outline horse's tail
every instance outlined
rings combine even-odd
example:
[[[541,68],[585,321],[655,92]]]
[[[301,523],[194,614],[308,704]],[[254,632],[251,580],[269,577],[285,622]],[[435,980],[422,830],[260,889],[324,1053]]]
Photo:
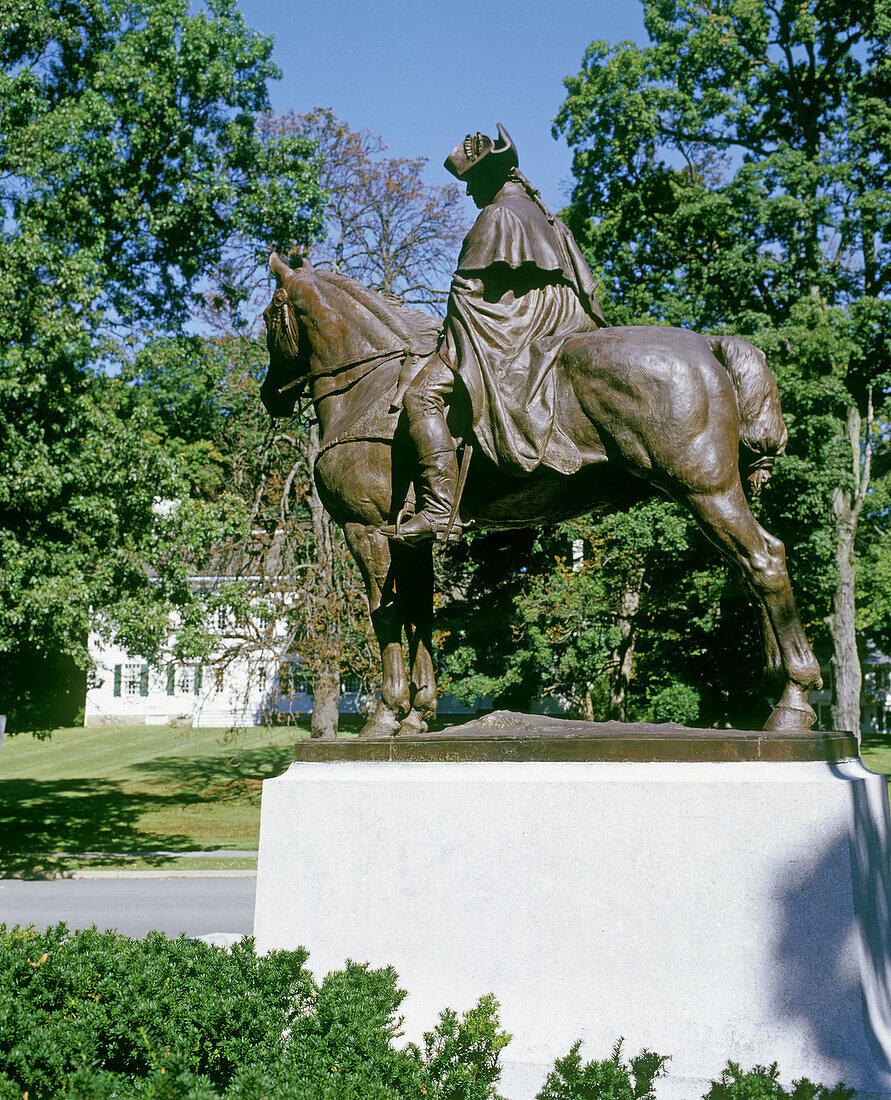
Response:
[[[785,451],[788,435],[782,416],[778,389],[763,352],[747,341],[737,337],[710,334],[707,339],[714,355],[727,371],[735,387],[740,420],[740,442],[754,455],[748,466],[748,479],[752,492],[756,493],[768,482],[776,456]]]

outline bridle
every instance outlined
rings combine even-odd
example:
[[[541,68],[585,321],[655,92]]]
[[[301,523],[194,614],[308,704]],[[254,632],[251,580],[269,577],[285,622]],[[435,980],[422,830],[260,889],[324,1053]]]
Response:
[[[302,388],[319,378],[336,376],[354,367],[366,366],[366,369],[340,386],[328,391],[323,397],[345,392],[360,381],[369,373],[382,363],[401,356],[404,364],[413,356],[419,357],[420,353],[411,348],[399,347],[367,356],[345,361],[337,365],[316,368],[285,384],[275,392],[280,395],[298,387]]]
[[[319,396],[319,400],[347,392],[383,363],[402,357],[402,369],[431,354],[432,349],[422,351],[412,347],[403,345],[356,358],[346,360],[332,366],[327,364],[307,371],[278,388],[276,392],[278,396],[297,389],[295,396],[298,400],[306,388],[317,379],[339,377],[356,368],[364,368]],[[277,329],[283,329],[288,343],[299,348],[299,342],[291,329],[295,322],[286,291],[280,288],[274,299],[278,299],[278,316],[273,315],[272,325]],[[277,343],[278,337],[274,334],[272,343]]]

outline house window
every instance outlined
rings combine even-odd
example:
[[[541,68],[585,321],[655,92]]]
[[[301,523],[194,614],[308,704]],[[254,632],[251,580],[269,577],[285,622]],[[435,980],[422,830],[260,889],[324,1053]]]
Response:
[[[341,691],[343,694],[358,693],[362,690],[362,682],[360,678],[353,676],[343,676],[341,680]]]
[[[572,539],[572,572],[580,572],[584,566],[584,539]]]
[[[141,693],[142,674],[143,668],[142,664],[138,663],[128,663],[124,665],[123,676],[123,691],[125,695],[135,696]]]
[[[228,609],[224,607],[216,610],[213,619],[214,624],[218,630],[224,632],[228,630],[230,626],[230,615]]]
[[[312,695],[312,685],[305,669],[297,661],[289,661],[281,664],[279,672],[279,687],[281,695],[304,694]]]
[[[183,664],[168,666],[167,679],[167,695],[172,696],[180,696],[199,693],[201,689],[202,675],[201,665]]]
[[[223,666],[219,666],[214,669],[214,689],[216,693],[220,693],[224,690],[225,682],[225,670]]]
[[[117,697],[148,696],[149,665],[145,663],[127,662],[129,663],[114,665],[114,695]]]

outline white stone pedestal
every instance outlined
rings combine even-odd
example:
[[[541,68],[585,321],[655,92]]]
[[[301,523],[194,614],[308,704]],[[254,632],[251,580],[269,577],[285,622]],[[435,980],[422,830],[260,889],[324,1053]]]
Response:
[[[784,1082],[803,1076],[831,1086],[841,1080],[863,1092],[891,1098],[891,947],[887,794],[885,780],[857,762],[430,762],[354,761],[294,763],[282,777],[264,782],[255,928],[258,950],[306,946],[317,978],[348,959],[395,967],[408,996],[404,1004],[406,1037],[417,1040],[446,1006],[465,1012],[486,991],[497,995],[503,1025],[514,1037],[503,1053],[502,1091],[509,1100],[532,1100],[556,1058],[581,1037],[583,1058],[606,1058],[619,1035],[629,1056],[644,1047],[672,1056],[661,1097],[697,1100],[730,1058],[746,1067],[777,1061]]]

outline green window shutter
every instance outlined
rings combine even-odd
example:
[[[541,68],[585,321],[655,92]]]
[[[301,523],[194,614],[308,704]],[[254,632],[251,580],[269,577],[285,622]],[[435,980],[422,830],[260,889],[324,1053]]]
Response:
[[[140,672],[140,695],[144,697],[149,695],[149,668],[148,664],[142,664]]]
[[[194,694],[199,694],[202,687],[202,668],[200,665],[196,667],[194,677]]]
[[[175,665],[172,663],[168,665],[167,674],[167,695],[172,697],[175,693]]]
[[[122,667],[119,663],[114,666],[114,687],[113,692],[116,697],[121,696]]]

